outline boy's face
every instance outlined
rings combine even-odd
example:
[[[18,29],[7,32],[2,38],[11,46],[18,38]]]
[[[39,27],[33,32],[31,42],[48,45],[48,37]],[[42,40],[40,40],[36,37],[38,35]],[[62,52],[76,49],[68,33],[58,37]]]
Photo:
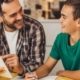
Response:
[[[19,0],[15,0],[10,3],[3,3],[2,6],[3,15],[2,16],[4,24],[7,25],[8,28],[13,30],[17,29],[21,29],[23,25],[23,13],[22,8],[18,1]]]
[[[60,21],[62,26],[61,29],[62,27],[62,32],[66,33],[71,34],[75,33],[77,30],[77,25],[76,24],[77,20],[74,20],[73,14],[74,8],[73,7],[68,5],[64,5],[61,11],[61,16]]]

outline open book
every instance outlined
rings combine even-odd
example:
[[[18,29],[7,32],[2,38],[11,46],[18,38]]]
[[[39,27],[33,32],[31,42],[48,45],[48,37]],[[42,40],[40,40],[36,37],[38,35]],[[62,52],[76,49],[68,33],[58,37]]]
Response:
[[[5,71],[1,72],[0,71],[0,76],[3,77],[8,78],[12,78],[12,76],[4,62],[2,58],[0,56],[0,67],[4,67]]]

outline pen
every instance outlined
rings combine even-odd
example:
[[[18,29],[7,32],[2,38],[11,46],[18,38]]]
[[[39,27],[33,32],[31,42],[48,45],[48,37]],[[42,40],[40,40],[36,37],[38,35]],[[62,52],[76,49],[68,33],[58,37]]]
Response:
[[[30,66],[27,66],[27,70],[30,74],[31,72],[31,71],[29,67]]]

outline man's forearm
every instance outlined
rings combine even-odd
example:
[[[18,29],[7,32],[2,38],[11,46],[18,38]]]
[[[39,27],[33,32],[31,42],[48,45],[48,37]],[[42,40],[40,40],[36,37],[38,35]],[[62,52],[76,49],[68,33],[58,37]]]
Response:
[[[66,77],[73,79],[80,80],[80,70],[76,70],[78,71],[62,71],[58,72],[58,74],[56,75]]]

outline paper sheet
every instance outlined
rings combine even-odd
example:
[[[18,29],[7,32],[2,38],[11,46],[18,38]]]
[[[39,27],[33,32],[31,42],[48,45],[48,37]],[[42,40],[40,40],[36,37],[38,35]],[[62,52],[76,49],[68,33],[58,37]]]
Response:
[[[47,76],[41,79],[39,80],[56,80],[57,76]]]
[[[0,73],[0,75],[1,77],[12,78],[12,76],[4,62],[2,58],[0,56],[0,67],[4,67],[5,71]]]

